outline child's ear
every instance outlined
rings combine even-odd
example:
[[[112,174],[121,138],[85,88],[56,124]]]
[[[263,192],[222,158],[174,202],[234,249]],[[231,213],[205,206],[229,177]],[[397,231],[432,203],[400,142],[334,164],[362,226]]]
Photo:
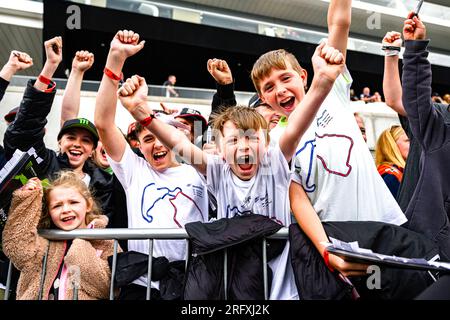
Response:
[[[87,200],[86,213],[92,212],[91,211],[93,207],[93,200],[94,199],[90,198],[88,199]]]
[[[300,77],[302,78],[305,88],[307,86],[308,76],[307,70],[306,69],[302,69],[300,73]]]

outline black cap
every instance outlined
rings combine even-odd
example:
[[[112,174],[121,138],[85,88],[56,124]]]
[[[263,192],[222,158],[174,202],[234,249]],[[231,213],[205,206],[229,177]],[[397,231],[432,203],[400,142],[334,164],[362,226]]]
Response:
[[[4,116],[5,121],[9,123],[13,122],[15,119],[17,113],[19,109],[19,107],[16,107],[12,109]]]
[[[255,108],[262,104],[262,101],[258,95],[259,94],[254,94],[250,100],[249,101],[248,106],[252,108]]]
[[[200,120],[202,123],[202,134],[206,131],[208,124],[207,120],[204,118],[200,112],[194,109],[190,108],[182,108],[180,112],[174,115],[174,118],[178,118],[178,117],[182,118],[186,118],[196,120]]]
[[[96,148],[99,140],[99,138],[97,130],[95,126],[92,122],[87,119],[83,118],[74,118],[76,119],[67,120],[63,125],[59,133],[58,134],[57,139],[60,140],[63,135],[68,131],[71,129],[75,128],[79,128],[87,130],[93,137],[94,144],[94,148]]]

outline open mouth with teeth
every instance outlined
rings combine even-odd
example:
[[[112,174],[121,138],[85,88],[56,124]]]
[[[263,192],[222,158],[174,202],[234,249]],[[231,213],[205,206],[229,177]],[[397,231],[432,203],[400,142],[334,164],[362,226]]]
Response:
[[[83,153],[81,151],[75,150],[69,150],[69,152],[68,152],[71,157],[72,158],[79,159],[82,155]]]
[[[238,157],[236,162],[241,170],[245,172],[246,171],[250,171],[255,163],[254,158],[253,156],[249,155],[244,155]]]
[[[296,97],[290,97],[290,98],[282,102],[280,102],[280,106],[284,109],[290,111],[294,108],[295,98]]]
[[[153,159],[157,162],[159,162],[163,161],[166,156],[167,156],[168,152],[166,151],[162,151],[160,152],[154,153],[153,155]]]
[[[69,222],[75,220],[75,216],[71,216],[69,217],[65,217],[60,220],[63,222]]]

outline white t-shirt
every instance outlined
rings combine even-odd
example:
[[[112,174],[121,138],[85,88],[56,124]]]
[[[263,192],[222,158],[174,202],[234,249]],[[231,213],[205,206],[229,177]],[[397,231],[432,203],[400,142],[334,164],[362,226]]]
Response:
[[[313,122],[303,136],[297,149],[295,159],[292,163],[293,169],[292,179],[303,186],[315,210],[322,221],[380,221],[398,225],[408,221],[377,171],[371,154],[363,138],[352,113],[349,107],[349,92],[352,79],[347,69],[344,74],[339,76],[329,94],[319,109]]]
[[[120,162],[116,162],[108,156],[108,160],[115,174],[125,190],[128,214],[128,228],[183,228],[186,223],[197,221],[208,222],[208,199],[206,186],[204,178],[191,166],[182,164],[176,167],[169,168],[162,172],[155,171],[145,159],[137,156],[128,145]],[[165,256],[170,261],[186,259],[186,240],[153,240],[153,257]],[[148,254],[148,240],[128,240],[128,249]],[[146,277],[141,277],[133,283],[146,286]],[[159,287],[158,283],[152,282],[152,287]]]
[[[270,147],[264,156],[256,174],[251,180],[242,181],[233,174],[230,167],[220,156],[208,155],[207,178],[209,191],[214,194],[217,200],[217,218],[229,218],[247,213],[252,213],[267,216],[286,227],[291,223],[288,190],[290,178],[290,172],[288,164],[277,144],[274,148]],[[298,295],[289,258],[289,242],[287,242],[283,252],[269,263],[273,273],[273,278],[270,299],[277,300],[283,300],[298,299]]]

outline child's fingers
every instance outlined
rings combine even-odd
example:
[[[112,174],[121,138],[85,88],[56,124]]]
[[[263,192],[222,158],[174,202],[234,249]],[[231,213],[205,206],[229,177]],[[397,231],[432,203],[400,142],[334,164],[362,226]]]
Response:
[[[128,30],[123,30],[123,41],[121,42],[127,43],[129,33]]]
[[[116,37],[122,42],[123,42],[124,34],[122,30],[121,30],[117,32]]]
[[[322,56],[323,58],[323,52],[322,52],[325,45],[326,45],[325,41],[322,41],[316,48],[315,53],[314,51],[314,55]]]
[[[127,82],[122,85],[122,92],[124,96],[132,95],[133,91],[130,85],[128,79]]]
[[[134,35],[132,37],[132,42],[135,43],[139,43],[139,41],[140,35],[138,33],[134,33]]]
[[[137,85],[140,86],[145,86],[147,85],[146,82],[145,78],[138,75],[135,75],[136,79],[138,80]]]

